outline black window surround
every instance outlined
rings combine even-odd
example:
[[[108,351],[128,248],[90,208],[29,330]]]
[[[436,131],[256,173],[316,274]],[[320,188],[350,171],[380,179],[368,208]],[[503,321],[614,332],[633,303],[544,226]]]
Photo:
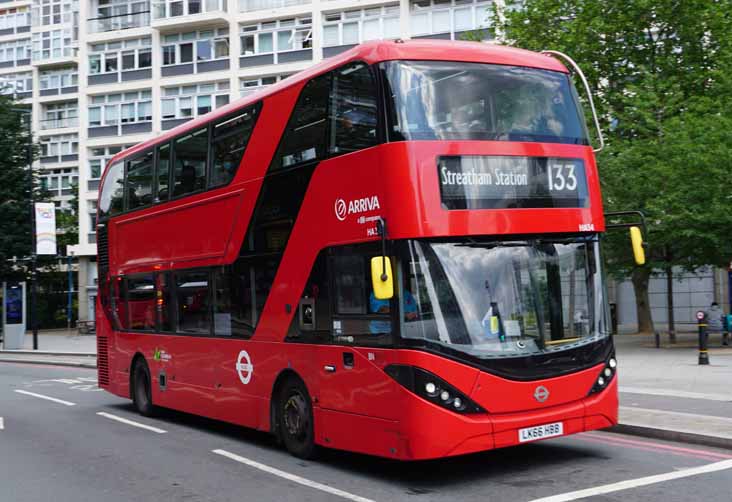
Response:
[[[148,208],[152,206],[183,198],[224,187],[232,182],[238,171],[239,165],[228,181],[214,185],[211,182],[213,139],[213,132],[216,126],[230,121],[244,114],[250,113],[254,123],[248,128],[250,136],[256,127],[264,103],[260,101],[254,104],[223,117],[215,122],[211,122],[204,126],[207,130],[207,155],[205,182],[204,187],[192,192],[173,196],[170,189],[173,185],[175,155],[173,151],[173,146],[176,141],[190,135],[196,131],[187,131],[165,142],[152,147],[120,161],[124,163],[124,203],[123,210],[112,215],[100,215],[100,222],[108,220],[109,218]],[[153,158],[153,192],[154,196],[152,203],[132,209],[129,208],[127,190],[128,168],[131,162],[138,160],[154,151]],[[158,170],[160,159],[158,152],[166,144],[169,154],[168,179],[168,198],[160,199],[158,191]],[[243,150],[242,159],[245,152]]]

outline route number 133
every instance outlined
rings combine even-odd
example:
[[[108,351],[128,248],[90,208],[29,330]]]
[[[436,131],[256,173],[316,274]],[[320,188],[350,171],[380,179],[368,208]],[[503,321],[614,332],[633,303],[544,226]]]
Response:
[[[554,164],[549,164],[547,172],[548,178],[548,187],[550,191],[558,191],[567,190],[574,191],[577,187],[577,180],[575,174],[575,167],[574,163],[558,163]]]

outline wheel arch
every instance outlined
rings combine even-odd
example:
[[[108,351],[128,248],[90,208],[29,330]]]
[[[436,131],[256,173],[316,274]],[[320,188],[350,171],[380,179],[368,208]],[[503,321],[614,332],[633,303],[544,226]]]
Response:
[[[298,372],[291,368],[284,368],[277,376],[273,384],[270,397],[269,432],[274,435],[277,440],[281,440],[278,426],[277,413],[277,401],[279,397],[279,393],[286,382],[290,379],[296,379],[300,381],[306,389],[312,402],[312,395],[310,390],[303,377]]]
[[[149,371],[149,366],[145,357],[141,352],[136,352],[132,358],[131,363],[129,369],[129,398],[133,400],[134,378],[134,369],[140,360],[147,366]]]

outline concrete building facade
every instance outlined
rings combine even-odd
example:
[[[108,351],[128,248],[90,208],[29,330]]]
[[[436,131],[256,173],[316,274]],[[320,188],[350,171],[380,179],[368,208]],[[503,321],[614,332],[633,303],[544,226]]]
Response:
[[[374,39],[417,38],[459,39],[464,32],[489,27],[493,0],[35,0],[0,0],[0,92],[11,94],[32,108],[33,131],[42,149],[35,167],[58,208],[68,208],[74,199],[73,186],[78,185],[79,242],[67,250],[79,259],[79,320],[93,319],[96,294],[96,202],[101,174],[107,161],[119,151],[264,87],[361,42]]]

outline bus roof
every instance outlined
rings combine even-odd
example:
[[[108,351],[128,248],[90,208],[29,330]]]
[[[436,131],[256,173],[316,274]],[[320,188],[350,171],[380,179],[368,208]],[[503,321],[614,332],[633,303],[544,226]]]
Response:
[[[374,41],[361,44],[312,66],[262,90],[241,98],[227,105],[178,126],[156,137],[138,144],[117,154],[111,159],[110,164],[173,138],[246,107],[278,92],[336,68],[350,61],[359,60],[372,64],[392,60],[431,60],[475,62],[529,67],[568,73],[566,67],[553,57],[530,51],[487,43],[421,39],[416,40]]]

